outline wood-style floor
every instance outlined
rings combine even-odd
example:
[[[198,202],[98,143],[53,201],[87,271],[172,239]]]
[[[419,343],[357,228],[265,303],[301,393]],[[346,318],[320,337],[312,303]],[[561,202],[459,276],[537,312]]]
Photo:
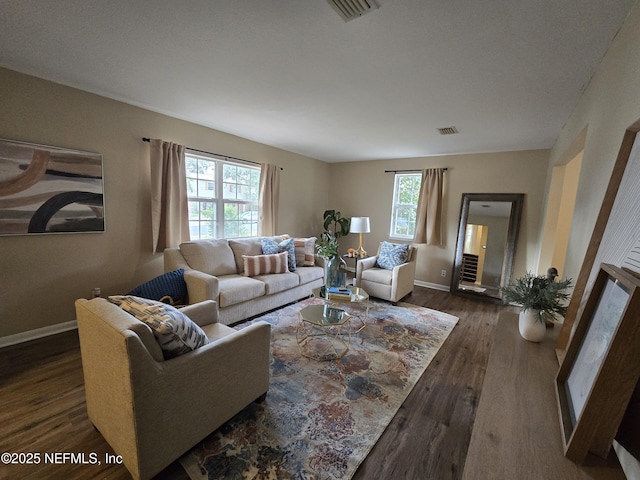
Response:
[[[457,479],[461,478],[490,348],[490,342],[499,311],[509,307],[476,301],[427,288],[418,287],[404,301],[459,316],[459,322],[376,445],[356,473],[355,479]],[[93,428],[86,415],[81,362],[77,333],[73,331],[0,350],[0,452],[36,452],[42,455],[53,452],[86,453],[86,464],[73,464],[63,457],[53,458],[60,463],[54,464],[41,461],[39,465],[0,465],[0,479],[39,478],[92,479],[131,479],[123,465],[105,463],[106,455],[114,453],[98,432]],[[189,480],[180,465],[176,461],[155,479]],[[93,452],[101,464],[93,464]]]

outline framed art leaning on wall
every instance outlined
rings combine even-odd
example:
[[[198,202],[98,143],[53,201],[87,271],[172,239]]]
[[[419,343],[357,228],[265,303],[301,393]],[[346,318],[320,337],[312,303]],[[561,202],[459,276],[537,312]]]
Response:
[[[636,384],[640,376],[640,329],[636,323],[640,313],[640,279],[629,272],[609,264],[601,264],[591,292],[567,349],[566,355],[556,378],[556,389],[565,456],[578,464],[584,462],[588,451],[606,458]]]
[[[0,235],[13,235],[57,233],[101,232],[105,231],[102,164],[102,158],[100,154],[8,140],[0,140]]]

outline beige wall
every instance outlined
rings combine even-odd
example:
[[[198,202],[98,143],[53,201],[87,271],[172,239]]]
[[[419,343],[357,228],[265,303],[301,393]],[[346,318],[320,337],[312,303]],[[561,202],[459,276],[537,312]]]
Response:
[[[549,179],[553,166],[565,164],[577,153],[572,150],[579,141],[585,130],[583,159],[564,272],[567,277],[577,278],[618,152],[625,130],[640,117],[640,34],[640,8],[636,5],[619,32],[558,137],[550,155]]]
[[[526,195],[514,270],[514,276],[534,269],[538,253],[537,240],[540,227],[549,151],[545,150],[458,155],[332,164],[329,197],[330,208],[339,209],[344,216],[370,216],[372,233],[364,235],[363,241],[369,253],[374,253],[380,241],[388,239],[394,180],[394,175],[384,170],[417,169],[446,167],[444,212],[445,244],[441,246],[419,245],[416,281],[448,289],[454,258],[461,203],[462,193],[522,193]],[[358,239],[356,235],[350,235],[340,244],[343,251],[350,246],[357,247]],[[447,270],[447,278],[440,277],[441,270]]]
[[[321,215],[327,204],[328,164],[288,152],[70,88],[0,68],[0,138],[99,152],[103,155],[106,233],[16,236],[0,236],[0,337],[75,320],[73,301],[77,298],[90,296],[92,287],[101,287],[103,294],[121,293],[163,272],[162,256],[151,254],[148,152],[149,144],[141,141],[142,137],[160,138],[204,150],[282,166],[280,211],[277,230],[295,235],[318,234],[322,228]]]

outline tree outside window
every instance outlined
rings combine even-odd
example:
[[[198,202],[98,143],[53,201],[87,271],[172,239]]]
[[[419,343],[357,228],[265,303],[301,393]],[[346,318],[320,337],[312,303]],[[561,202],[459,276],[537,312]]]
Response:
[[[189,223],[191,239],[235,238],[240,237],[257,236],[259,209],[258,205],[260,168],[235,163],[219,158],[194,154],[187,151],[185,164],[187,181],[187,191],[189,206]]]
[[[395,176],[390,236],[392,238],[403,240],[412,240],[415,235],[417,209],[422,177],[420,173],[396,173]]]

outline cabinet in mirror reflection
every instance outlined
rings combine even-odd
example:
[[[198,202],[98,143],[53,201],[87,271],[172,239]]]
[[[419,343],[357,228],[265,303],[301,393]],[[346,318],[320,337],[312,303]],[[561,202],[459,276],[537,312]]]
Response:
[[[463,194],[459,227],[451,288],[451,293],[495,301],[501,301],[500,287],[510,282],[522,209],[524,194]]]

